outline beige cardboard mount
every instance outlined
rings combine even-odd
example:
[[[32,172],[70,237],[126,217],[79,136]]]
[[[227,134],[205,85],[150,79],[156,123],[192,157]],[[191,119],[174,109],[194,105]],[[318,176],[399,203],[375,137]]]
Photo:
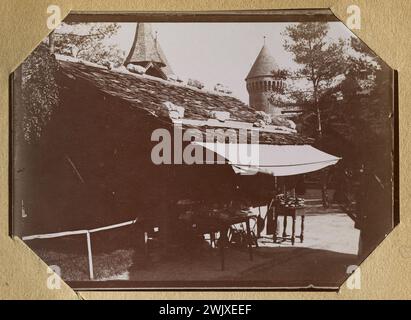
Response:
[[[156,0],[149,1],[139,0],[106,0],[102,1],[74,0],[22,0],[18,1],[6,0],[0,2],[0,10],[4,17],[1,25],[0,50],[1,71],[0,86],[0,218],[0,299],[90,299],[103,298],[126,299],[286,299],[294,298],[305,299],[405,299],[411,297],[411,216],[407,214],[411,208],[410,197],[410,186],[407,182],[407,175],[411,167],[410,146],[408,136],[410,132],[411,113],[406,110],[408,101],[411,101],[411,77],[410,58],[411,46],[410,37],[411,1],[405,0],[347,0],[228,0],[222,1],[170,0],[166,1]],[[49,32],[46,22],[48,17],[47,8],[51,5],[58,5],[64,18],[70,11],[81,12],[94,12],[183,11],[247,10],[329,8],[344,23],[348,17],[347,8],[354,3],[361,9],[361,30],[352,30],[372,49],[393,68],[399,71],[400,162],[400,211],[402,212],[400,224],[361,266],[361,290],[350,290],[346,285],[342,286],[340,292],[248,292],[244,291],[220,292],[155,292],[151,291],[119,292],[106,291],[77,293],[63,283],[60,289],[48,289],[47,280],[50,275],[45,265],[21,240],[9,238],[9,183],[8,179],[9,151],[9,75]]]

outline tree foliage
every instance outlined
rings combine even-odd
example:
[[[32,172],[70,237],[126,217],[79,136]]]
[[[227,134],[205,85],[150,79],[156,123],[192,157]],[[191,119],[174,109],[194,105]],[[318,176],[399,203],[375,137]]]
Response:
[[[20,119],[24,140],[30,143],[34,143],[38,141],[44,128],[51,116],[54,109],[58,104],[58,89],[56,81],[56,73],[58,69],[58,64],[44,41],[29,55],[22,65],[21,70],[21,84],[23,108],[23,113]],[[116,65],[122,64],[124,53],[113,45],[107,45],[104,41],[115,34],[120,27],[116,24],[105,24],[73,23],[71,24],[63,24],[59,31],[54,32],[53,36],[55,53],[68,55],[96,63],[100,63],[108,61]]]
[[[115,35],[119,29],[119,25],[115,23],[71,23],[67,24],[63,24],[61,28],[55,32],[54,36],[55,52],[61,54],[68,55],[95,63],[101,63],[105,61],[109,61],[115,66],[121,65],[124,59],[124,51],[120,50],[116,45],[107,43],[106,40]]]
[[[336,77],[344,72],[344,42],[341,40],[337,42],[329,42],[327,38],[329,27],[327,23],[323,22],[308,22],[287,26],[283,35],[286,37],[284,43],[284,48],[293,54],[295,62],[301,66],[295,73],[295,77],[304,78],[310,82],[312,86],[311,98],[313,110],[317,113],[317,130],[320,137],[322,134],[322,128],[320,112],[318,101],[325,90],[330,87],[331,83]]]
[[[33,143],[39,139],[44,128],[51,116],[54,109],[58,104],[59,100],[58,95],[58,89],[56,81],[56,73],[58,69],[58,64],[53,56],[49,52],[48,47],[42,43],[31,53],[23,63],[21,67],[21,82],[23,109],[23,135],[26,142]],[[20,113],[20,110],[15,111]]]
[[[361,175],[358,169],[366,167],[368,171],[374,175],[386,192],[390,194],[392,166],[392,134],[393,74],[391,69],[359,39],[353,37],[347,42],[340,40],[336,42],[331,42],[327,39],[328,27],[327,23],[301,23],[294,25],[288,26],[284,34],[287,38],[284,44],[285,49],[292,53],[295,61],[300,67],[294,76],[304,78],[311,83],[312,90],[308,92],[294,92],[294,97],[301,105],[306,106],[308,101],[313,108],[306,108],[301,118],[302,126],[304,134],[317,135],[320,146],[323,150],[343,157],[336,168],[334,173],[336,181],[342,179],[335,184],[338,190],[342,184],[344,172],[352,172],[351,179],[358,182]]]
[[[360,55],[356,57],[351,57],[348,61],[348,71],[345,79],[341,84],[341,92],[343,93],[344,99],[339,108],[345,112],[341,116],[341,111],[331,125],[339,124],[341,128],[345,128],[345,130],[340,131],[353,147],[358,151],[357,155],[362,163],[366,163],[378,171],[380,176],[390,172],[393,124],[392,122],[393,102],[393,72],[386,64],[368,48],[357,39],[351,38],[352,49]],[[374,161],[377,157],[379,161]]]
[[[318,103],[322,113],[322,122],[324,135],[323,140],[323,145],[329,152],[333,152],[342,156],[344,166],[354,169],[365,165],[369,168],[385,183],[391,184],[393,135],[393,123],[392,119],[393,105],[393,72],[382,60],[356,38],[352,38],[347,50],[351,52],[344,61],[344,78],[339,85],[328,88],[320,98]],[[312,132],[316,124],[314,117],[306,119],[305,128],[311,128]]]

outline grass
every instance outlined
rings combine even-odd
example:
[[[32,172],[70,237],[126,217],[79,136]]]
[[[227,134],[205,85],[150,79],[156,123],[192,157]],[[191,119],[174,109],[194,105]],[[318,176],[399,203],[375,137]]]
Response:
[[[85,281],[90,280],[89,276],[88,261],[86,254],[70,253],[63,253],[52,250],[40,249],[37,253],[43,261],[44,261],[49,265],[57,265],[61,271],[61,278],[66,281]],[[130,267],[132,263],[132,259],[133,249],[119,249],[109,253],[101,253],[93,255],[94,276],[96,280],[104,280],[125,273]]]

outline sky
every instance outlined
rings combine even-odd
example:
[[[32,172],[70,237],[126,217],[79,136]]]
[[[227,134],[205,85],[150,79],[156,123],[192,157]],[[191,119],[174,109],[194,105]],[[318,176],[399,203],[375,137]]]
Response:
[[[284,38],[281,34],[290,23],[264,23],[260,22],[246,23],[183,23],[152,23],[153,32],[157,32],[158,39],[169,62],[176,75],[185,80],[189,78],[199,80],[205,84],[206,89],[213,90],[215,84],[221,83],[227,86],[233,91],[233,95],[248,104],[248,95],[245,84],[245,78],[263,45],[265,36],[265,42],[280,68],[294,70],[299,66],[293,62],[293,55],[283,48]],[[109,42],[117,45],[128,54],[134,37],[136,27],[136,23],[120,23],[120,29],[117,34],[112,37]],[[329,22],[330,28],[328,35],[330,42],[339,38],[348,39],[354,34],[340,22]]]

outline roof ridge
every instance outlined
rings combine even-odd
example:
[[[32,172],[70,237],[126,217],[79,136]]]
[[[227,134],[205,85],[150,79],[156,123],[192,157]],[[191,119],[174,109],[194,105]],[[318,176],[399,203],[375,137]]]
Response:
[[[104,66],[89,61],[58,54],[54,55],[58,61],[79,64],[97,68],[103,70],[133,76],[137,78],[145,79],[149,79],[155,81],[160,82],[167,85],[190,89],[196,92],[210,94],[218,96],[228,97],[236,100],[248,108],[247,104],[231,94],[227,94],[223,92],[205,89],[199,89],[195,87],[182,83],[174,82],[145,74],[139,74],[131,72],[123,66],[109,70]]]

